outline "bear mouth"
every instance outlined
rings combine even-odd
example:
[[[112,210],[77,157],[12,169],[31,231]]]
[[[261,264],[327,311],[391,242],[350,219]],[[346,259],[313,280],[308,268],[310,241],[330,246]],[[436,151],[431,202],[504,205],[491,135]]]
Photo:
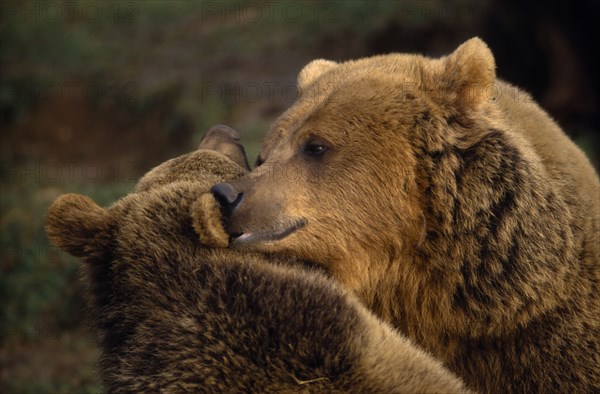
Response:
[[[303,218],[292,221],[291,225],[279,230],[262,232],[246,232],[231,234],[230,239],[230,244],[234,246],[238,246],[262,242],[277,241],[285,238],[303,227],[307,224],[307,220]]]

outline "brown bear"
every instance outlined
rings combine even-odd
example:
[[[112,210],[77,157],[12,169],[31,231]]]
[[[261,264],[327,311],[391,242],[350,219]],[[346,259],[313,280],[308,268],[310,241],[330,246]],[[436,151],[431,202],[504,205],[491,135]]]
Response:
[[[435,59],[417,55],[392,54],[339,63],[320,59],[308,64],[299,74],[300,99],[273,124],[260,151],[256,169],[235,182],[217,185],[212,190],[223,207],[226,229],[236,247],[265,252],[287,252],[321,266],[355,293],[368,308],[439,358],[471,388],[484,392],[600,392],[600,182],[587,158],[528,94],[496,78],[494,58],[486,44],[475,37],[461,45],[450,55]]]
[[[237,134],[231,129],[218,127],[211,130],[198,150],[169,161],[155,168],[140,180],[134,191],[108,208],[102,208],[85,196],[72,194],[63,195],[49,208],[46,229],[51,241],[73,255],[83,258],[91,296],[90,304],[101,339],[102,356],[100,367],[105,387],[108,392],[393,392],[467,392],[463,384],[436,361],[368,312],[354,297],[323,274],[301,262],[295,263],[288,258],[269,257],[204,246],[199,242],[199,233],[206,243],[224,246],[228,240],[222,230],[211,232],[211,219],[220,220],[217,204],[208,191],[213,184],[233,179],[245,173],[245,156],[237,143]],[[210,146],[228,155],[205,149]]]

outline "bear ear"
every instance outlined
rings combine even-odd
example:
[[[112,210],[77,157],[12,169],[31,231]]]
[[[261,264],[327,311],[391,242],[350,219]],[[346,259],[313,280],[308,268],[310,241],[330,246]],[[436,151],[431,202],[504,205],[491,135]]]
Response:
[[[202,244],[212,247],[227,247],[229,242],[229,237],[224,228],[222,222],[222,217],[220,207],[212,193],[205,193],[198,198],[192,205],[191,210],[193,225],[199,237]]]
[[[98,205],[88,197],[77,194],[66,194],[59,197],[49,208],[46,219],[45,230],[51,242],[63,250],[76,257],[85,257],[102,252],[103,247],[108,247],[108,245],[103,245],[100,236],[105,233],[109,226],[109,218],[108,211]]]
[[[495,62],[492,52],[486,44],[480,39],[476,37],[467,41],[461,45],[451,54],[444,59],[444,75],[443,80],[447,84],[446,89],[451,92],[455,92],[459,106],[463,108],[477,107],[485,101],[491,99],[487,94],[489,90],[496,81]]]
[[[216,151],[224,155],[246,170],[250,170],[244,147],[240,142],[240,136],[238,132],[230,127],[225,125],[217,125],[210,128],[204,136],[203,136],[198,149],[206,149]]]
[[[311,62],[304,67],[299,73],[297,82],[300,89],[304,89],[305,88],[315,81],[315,80],[326,72],[339,65],[335,62],[323,59],[318,59]]]

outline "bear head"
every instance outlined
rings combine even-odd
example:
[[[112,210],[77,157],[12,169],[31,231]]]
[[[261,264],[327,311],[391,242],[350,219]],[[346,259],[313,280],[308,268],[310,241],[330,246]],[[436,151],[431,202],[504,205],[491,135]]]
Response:
[[[225,213],[224,223],[235,247],[270,252],[289,252],[322,266],[353,291],[378,315],[418,337],[429,338],[442,332],[475,337],[512,332],[572,296],[573,267],[577,265],[574,248],[573,215],[555,182],[547,174],[542,160],[519,130],[514,130],[499,104],[497,88],[507,86],[496,80],[494,57],[485,43],[475,37],[461,45],[450,55],[435,59],[409,54],[392,54],[339,63],[317,59],[300,72],[298,83],[301,94],[297,102],[274,123],[260,151],[256,168],[243,178],[212,188]]]

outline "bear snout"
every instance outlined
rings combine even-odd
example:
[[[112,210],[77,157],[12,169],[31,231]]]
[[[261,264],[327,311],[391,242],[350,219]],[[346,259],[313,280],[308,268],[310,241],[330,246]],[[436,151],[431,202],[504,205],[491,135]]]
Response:
[[[212,187],[210,191],[214,196],[220,205],[222,210],[223,214],[230,217],[236,209],[241,203],[243,199],[243,193],[238,191],[229,183],[220,183]]]

